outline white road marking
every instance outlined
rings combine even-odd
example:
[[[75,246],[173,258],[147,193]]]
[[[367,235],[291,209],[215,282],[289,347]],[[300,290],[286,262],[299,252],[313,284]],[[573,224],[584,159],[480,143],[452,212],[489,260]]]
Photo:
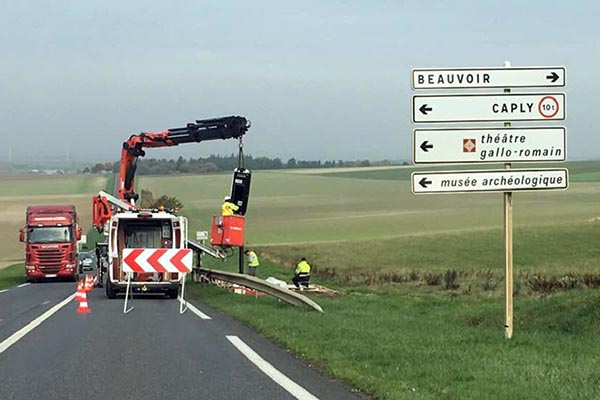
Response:
[[[0,293],[6,292],[10,289],[2,289],[4,290],[0,290]]]
[[[45,305],[49,304],[50,302],[51,301],[47,300],[42,303],[41,304],[42,306]]]
[[[76,294],[72,294],[65,299],[60,303],[57,304],[35,319],[5,340],[0,343],[0,354],[1,354],[22,338],[37,327],[47,319],[71,301],[72,301]]]
[[[237,336],[230,335],[226,335],[226,337],[236,348],[270,378],[278,384],[298,400],[320,400],[302,387],[297,384],[282,373],[265,360],[246,344]]]
[[[16,286],[19,288],[24,287],[30,285],[30,283],[26,283]]]
[[[206,314],[201,311],[192,304],[189,302],[187,302],[187,308],[192,312],[195,314],[200,318],[206,320],[211,320],[212,318]],[[183,302],[183,301],[180,297],[178,301]]]

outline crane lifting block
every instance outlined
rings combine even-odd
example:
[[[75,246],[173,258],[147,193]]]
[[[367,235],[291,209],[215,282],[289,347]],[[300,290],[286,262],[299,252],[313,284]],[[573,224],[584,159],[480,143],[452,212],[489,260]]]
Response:
[[[214,246],[243,246],[244,242],[244,229],[245,217],[238,215],[232,215],[230,216],[213,216],[212,231],[211,230],[210,244]]]

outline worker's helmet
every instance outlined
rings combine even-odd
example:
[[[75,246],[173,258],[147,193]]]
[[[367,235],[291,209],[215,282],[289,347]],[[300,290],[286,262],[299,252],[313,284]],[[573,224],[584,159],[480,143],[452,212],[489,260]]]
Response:
[[[231,199],[232,198],[228,195],[227,194],[224,198],[225,201],[227,201]]]

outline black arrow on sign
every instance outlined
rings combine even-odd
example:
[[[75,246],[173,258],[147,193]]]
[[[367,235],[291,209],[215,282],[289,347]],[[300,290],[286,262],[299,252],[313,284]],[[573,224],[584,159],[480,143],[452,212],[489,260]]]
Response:
[[[427,180],[426,176],[425,178],[424,176],[419,182],[420,186],[424,187],[422,188],[427,188],[427,185],[432,184],[432,181]]]
[[[429,115],[427,113],[428,111],[432,111],[432,109],[431,107],[427,107],[427,104],[423,104],[419,109],[420,112],[425,115]]]
[[[555,73],[557,72],[552,72],[551,74],[546,76],[546,79],[551,80],[552,83],[556,82],[559,78],[559,75]]]
[[[428,141],[424,141],[420,146],[421,149],[425,152],[427,152],[434,147],[433,145],[428,143]]]

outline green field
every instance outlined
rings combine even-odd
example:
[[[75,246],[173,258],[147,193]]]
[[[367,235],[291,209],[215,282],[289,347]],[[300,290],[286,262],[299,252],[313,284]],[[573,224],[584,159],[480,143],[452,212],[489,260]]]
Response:
[[[502,194],[450,195],[411,195],[409,186],[410,168],[394,168],[381,170],[318,174],[281,171],[255,172],[247,221],[246,245],[258,248],[282,263],[290,265],[299,256],[306,255],[321,269],[331,269],[367,272],[389,270],[409,272],[414,269],[444,270],[450,268],[469,271],[504,267]],[[600,194],[600,182],[581,181],[594,174],[600,162],[565,164],[574,171],[571,175],[572,182],[568,191],[521,193],[514,194],[515,264],[529,272],[595,271],[598,250],[589,244],[600,238],[600,204],[597,200]],[[215,214],[230,184],[230,175],[167,177],[142,177],[142,186],[156,193],[178,193],[185,206],[183,212],[190,218],[190,232],[210,229],[210,217]]]

